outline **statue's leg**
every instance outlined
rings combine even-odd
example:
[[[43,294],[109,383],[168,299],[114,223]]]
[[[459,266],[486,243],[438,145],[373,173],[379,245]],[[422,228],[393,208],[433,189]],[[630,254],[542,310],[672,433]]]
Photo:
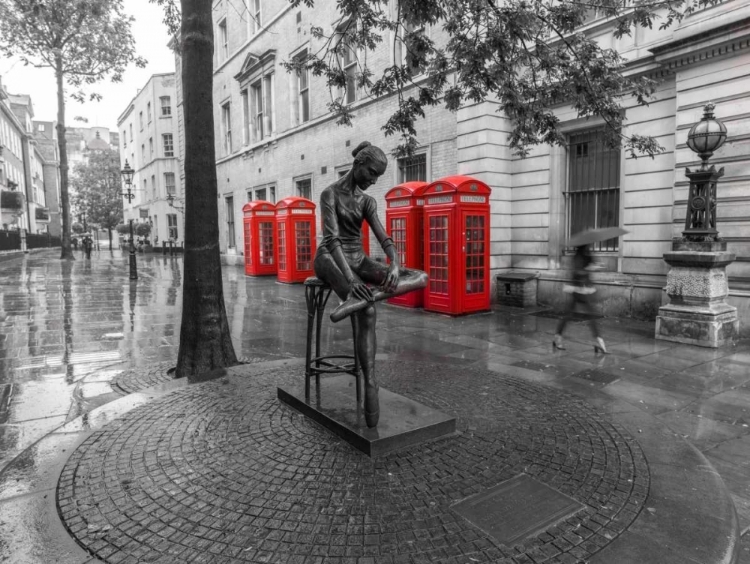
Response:
[[[356,321],[358,328],[357,334],[356,351],[361,365],[365,386],[364,410],[366,423],[369,428],[377,427],[379,417],[379,401],[378,394],[379,386],[375,377],[376,335],[376,308],[370,303],[368,307],[362,309],[356,313]]]
[[[387,272],[387,266],[381,263],[367,259],[357,273],[364,282],[377,286],[372,293],[375,302],[425,288],[427,284],[428,278],[426,273],[415,269],[401,268],[399,274],[399,282],[394,292],[386,292],[378,287],[384,282]],[[337,322],[354,313],[367,307],[371,302],[351,297],[332,311],[330,318],[333,322]]]

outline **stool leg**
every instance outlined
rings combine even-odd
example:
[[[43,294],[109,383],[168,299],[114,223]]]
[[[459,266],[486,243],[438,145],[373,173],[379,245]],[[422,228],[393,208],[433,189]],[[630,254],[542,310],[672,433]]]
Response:
[[[326,305],[332,290],[329,289],[327,292],[321,291],[318,295],[316,318],[316,340],[315,357],[318,358],[321,356],[320,347],[321,349],[321,333],[323,316]],[[319,390],[320,384],[320,372],[316,370],[315,372],[316,384]],[[320,367],[319,361],[316,361],[316,368]]]
[[[310,395],[310,379],[312,375],[312,339],[313,335],[314,319],[317,312],[316,301],[317,296],[316,287],[312,286],[305,287],[305,295],[308,314],[306,350],[305,379],[305,399],[309,401]]]
[[[354,348],[353,352],[354,362],[354,374],[356,381],[356,399],[358,406],[361,402],[361,378],[357,348],[358,330],[355,315],[350,315],[353,333],[353,342]]]

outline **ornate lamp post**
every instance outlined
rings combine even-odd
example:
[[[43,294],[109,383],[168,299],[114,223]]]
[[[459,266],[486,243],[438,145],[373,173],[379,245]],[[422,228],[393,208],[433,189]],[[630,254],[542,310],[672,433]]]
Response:
[[[723,123],[714,117],[714,104],[709,103],[704,106],[704,116],[689,130],[687,144],[703,161],[699,170],[686,169],[686,175],[690,180],[685,227],[681,238],[673,238],[672,251],[664,254],[664,260],[670,267],[667,277],[666,292],[671,302],[660,307],[656,321],[655,338],[713,348],[732,344],[739,336],[739,320],[736,307],[727,304],[728,286],[726,268],[737,257],[727,250],[727,243],[720,239],[716,224],[717,183],[725,171],[708,165],[709,158],[727,140],[727,130]]]
[[[129,204],[131,203],[132,199],[135,195],[132,191],[132,181],[134,172],[126,159],[124,167],[120,172],[126,187],[126,192],[121,193],[127,199]],[[130,233],[130,245],[129,256],[130,278],[131,280],[135,280],[138,278],[137,273],[136,256],[135,251],[133,229],[133,219],[129,219]]]
[[[716,193],[718,180],[724,173],[724,169],[716,170],[714,166],[708,166],[708,160],[717,149],[723,145],[727,137],[727,130],[724,124],[714,117],[714,104],[708,103],[704,108],[703,118],[691,128],[688,134],[687,144],[690,149],[699,155],[702,160],[701,169],[694,171],[686,170],[686,175],[690,180],[690,185],[685,226],[683,237],[685,241],[698,242],[710,242],[719,240],[716,225]]]

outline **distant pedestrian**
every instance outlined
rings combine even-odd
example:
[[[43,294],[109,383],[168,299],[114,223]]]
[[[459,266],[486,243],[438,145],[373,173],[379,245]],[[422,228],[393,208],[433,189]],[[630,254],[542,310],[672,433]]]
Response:
[[[84,235],[82,243],[84,252],[87,259],[91,259],[91,252],[93,244],[93,241],[89,234]]]
[[[589,323],[595,341],[594,348],[595,352],[607,353],[606,346],[599,332],[592,303],[596,289],[591,283],[590,276],[590,271],[595,269],[593,258],[590,253],[588,245],[578,245],[573,258],[573,284],[566,284],[563,289],[565,293],[570,294],[568,305],[563,317],[559,321],[553,343],[554,348],[564,350],[565,348],[562,335],[567,323],[572,317],[577,305],[581,305],[582,309],[591,316]]]
[[[71,241],[71,242],[75,251],[78,247],[78,241],[77,237],[73,237]]]

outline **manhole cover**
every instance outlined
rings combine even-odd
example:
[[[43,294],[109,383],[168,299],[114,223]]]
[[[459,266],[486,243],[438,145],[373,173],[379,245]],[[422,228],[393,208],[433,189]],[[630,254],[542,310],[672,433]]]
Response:
[[[451,506],[453,510],[500,543],[510,546],[545,529],[559,521],[572,515],[584,507],[581,503],[526,475],[521,474],[494,487]]]

